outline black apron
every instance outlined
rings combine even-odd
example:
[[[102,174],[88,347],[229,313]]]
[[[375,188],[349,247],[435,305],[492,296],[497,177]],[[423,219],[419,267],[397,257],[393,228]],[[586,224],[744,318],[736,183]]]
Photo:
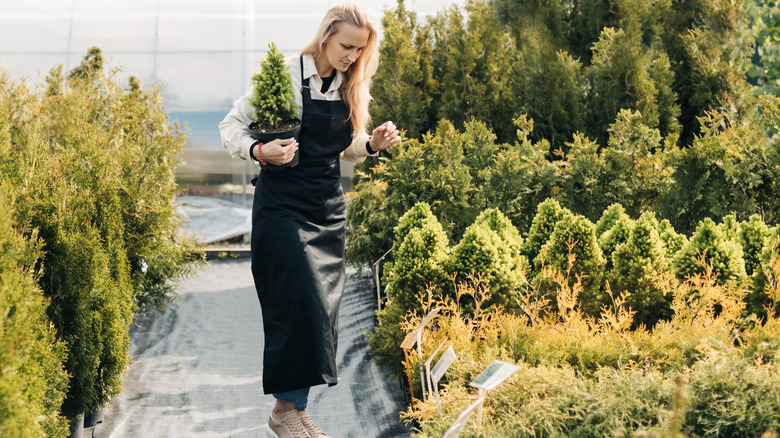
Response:
[[[336,355],[338,330],[337,322],[345,276],[344,262],[346,227],[346,207],[340,180],[339,154],[348,147],[353,137],[348,108],[343,101],[312,100],[309,88],[309,78],[303,79],[303,63],[301,58],[303,106],[298,165],[275,172],[261,171],[254,192],[251,246],[253,276],[261,306],[265,339],[263,362],[263,389],[266,394],[284,392],[324,384],[331,386],[337,383]]]

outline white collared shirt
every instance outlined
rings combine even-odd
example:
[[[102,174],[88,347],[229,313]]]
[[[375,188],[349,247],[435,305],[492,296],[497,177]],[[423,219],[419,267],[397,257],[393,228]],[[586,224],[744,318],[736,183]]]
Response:
[[[254,109],[249,101],[253,91],[253,83],[250,83],[245,94],[234,102],[233,108],[219,124],[220,133],[223,145],[233,156],[245,160],[249,159],[249,149],[256,140],[250,136],[248,127],[253,121],[253,115]],[[303,63],[304,77],[309,77],[311,96],[314,100],[341,100],[339,90],[343,77],[341,72],[335,70],[336,76],[325,93],[321,93],[322,81],[317,71],[314,59],[311,55],[303,55]],[[369,155],[365,146],[369,138],[367,132],[361,132],[353,136],[353,142],[340,154],[340,158],[346,161],[361,162]],[[303,101],[301,90],[302,83],[299,56],[295,55],[285,59],[291,75],[295,101],[297,108],[297,117],[301,120]],[[257,164],[256,159],[251,161]]]

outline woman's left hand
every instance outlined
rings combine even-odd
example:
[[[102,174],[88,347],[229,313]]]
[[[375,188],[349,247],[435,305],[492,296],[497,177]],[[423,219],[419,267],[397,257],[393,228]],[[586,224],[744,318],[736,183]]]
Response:
[[[369,141],[371,149],[376,152],[386,149],[399,141],[400,141],[400,134],[397,128],[392,121],[387,121],[373,130],[372,136]]]

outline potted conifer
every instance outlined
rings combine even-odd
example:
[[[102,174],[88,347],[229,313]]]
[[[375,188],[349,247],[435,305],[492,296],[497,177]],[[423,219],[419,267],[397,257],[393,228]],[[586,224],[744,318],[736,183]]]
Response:
[[[264,143],[277,139],[292,138],[299,139],[301,122],[296,117],[296,108],[291,76],[285,63],[283,54],[279,50],[273,41],[269,46],[269,52],[261,61],[261,70],[255,73],[252,78],[254,86],[253,93],[250,99],[250,104],[254,107],[253,122],[249,127],[251,136]],[[265,168],[274,170],[297,165],[299,153],[296,151],[294,158],[291,162],[281,166],[268,164]]]

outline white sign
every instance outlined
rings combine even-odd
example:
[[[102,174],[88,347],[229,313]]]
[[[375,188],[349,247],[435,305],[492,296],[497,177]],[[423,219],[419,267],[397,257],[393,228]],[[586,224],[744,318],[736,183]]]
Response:
[[[418,340],[419,335],[424,327],[426,326],[441,309],[442,308],[434,308],[415,328],[415,329],[408,333],[401,345],[401,348],[407,350],[411,349]]]
[[[431,373],[430,365],[433,359],[439,351],[444,345],[447,341],[446,337],[439,346],[425,363],[426,375],[427,376],[426,380],[428,387],[428,392],[431,393],[433,392],[432,384]]]
[[[456,358],[456,354],[455,353],[452,344],[442,355],[438,362],[436,364],[431,372],[431,379],[433,384],[435,388],[440,380],[448,369],[454,362]]]
[[[471,386],[486,390],[491,390],[495,388],[521,368],[519,366],[496,360],[478,376],[470,384]]]
[[[442,308],[435,308],[409,333],[402,343],[400,347],[406,351],[411,349],[415,343],[417,344],[418,358],[422,360],[422,351],[421,340],[422,330],[434,317]],[[425,382],[426,380],[423,362],[420,363],[421,390],[422,388],[423,401],[426,401],[426,392],[425,390],[426,386]]]
[[[458,436],[463,430],[468,422],[469,418],[474,411],[481,406],[484,400],[484,397],[480,397],[476,402],[469,406],[466,410],[462,412],[452,425],[446,432],[442,438],[454,438]]]

